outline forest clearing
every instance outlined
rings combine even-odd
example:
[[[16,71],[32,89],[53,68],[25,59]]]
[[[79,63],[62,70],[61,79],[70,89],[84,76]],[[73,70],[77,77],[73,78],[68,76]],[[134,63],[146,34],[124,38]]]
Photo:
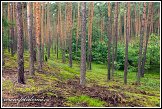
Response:
[[[2,32],[1,36],[2,40],[2,46],[1,55],[2,63],[1,82],[2,86],[1,95],[2,107],[142,107],[161,107],[161,95],[160,58],[160,32],[160,12],[161,2],[1,2],[2,6],[1,12],[3,13],[1,19],[2,23],[1,28]]]

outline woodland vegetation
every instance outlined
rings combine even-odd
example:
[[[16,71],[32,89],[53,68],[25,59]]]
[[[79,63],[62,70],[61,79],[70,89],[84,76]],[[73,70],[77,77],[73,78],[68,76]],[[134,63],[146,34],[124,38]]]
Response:
[[[2,2],[2,18],[1,16],[2,23],[1,28],[2,32],[1,36],[2,40],[2,95],[2,106],[5,107],[159,107],[160,105],[160,2]],[[9,101],[9,99],[20,99],[22,98],[42,99],[46,101]]]

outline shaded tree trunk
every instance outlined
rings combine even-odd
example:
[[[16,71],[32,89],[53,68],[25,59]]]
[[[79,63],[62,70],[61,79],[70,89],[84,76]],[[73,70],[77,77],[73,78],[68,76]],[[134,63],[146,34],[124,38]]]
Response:
[[[32,30],[33,36],[33,57],[35,63],[36,61],[36,38],[35,34],[36,36],[35,23],[35,13],[36,15],[35,10],[35,3],[33,3],[33,15],[32,13],[33,19],[33,32]]]
[[[23,32],[22,17],[22,9],[21,2],[18,2],[16,3],[17,13],[16,19],[17,23],[17,30],[18,34],[17,41],[17,54],[18,58],[17,56],[18,62],[18,83],[25,84],[24,75],[24,59],[23,55],[24,51],[23,41],[24,43]]]
[[[125,54],[125,58],[124,71],[124,84],[127,84],[127,77],[128,63],[128,37],[130,37],[130,32],[128,31],[130,31],[129,27],[129,23],[128,19],[130,16],[130,2],[128,2],[127,5],[127,14],[126,18],[127,16],[126,20],[127,18],[126,22],[127,20],[126,26],[127,24],[126,33],[126,38],[125,36],[126,40],[125,38],[126,42],[124,43],[126,43]]]
[[[115,2],[115,18],[113,19],[115,19],[114,23],[116,24],[114,26],[115,30],[115,61],[117,61],[117,49],[118,35],[118,2]]]
[[[81,25],[82,23],[81,37],[81,59],[80,74],[80,83],[81,85],[85,85],[86,81],[86,76],[85,78],[86,74],[86,2],[82,2],[81,5],[81,11],[82,17],[82,21]]]
[[[142,55],[143,43],[144,27],[146,18],[146,4],[144,1],[143,6],[143,15],[141,29],[140,34],[140,38],[139,51],[138,65],[138,70],[137,79],[137,83],[139,86],[140,82],[141,68]]]
[[[11,30],[11,47],[10,45],[11,49],[11,56],[14,56],[14,26],[12,23]],[[14,6],[14,3],[11,3],[11,22],[13,23],[14,21],[14,20],[13,14],[14,16],[13,12],[14,7],[13,9]]]
[[[32,20],[31,15],[32,14],[31,11],[32,9],[31,4],[33,3],[28,2],[27,5],[27,19],[28,31],[29,45],[29,54],[30,52],[29,60],[30,68],[29,73],[32,75],[34,75],[34,66],[33,53],[33,43],[32,30],[32,25],[31,18]]]
[[[152,8],[152,4],[153,6],[152,2],[149,2],[148,11],[147,23],[147,27],[146,38],[146,43],[145,43],[143,56],[142,63],[141,72],[141,76],[144,77],[144,73],[145,69],[144,66],[145,68],[146,56],[147,50],[148,42],[151,30],[151,20],[152,10],[151,12]]]
[[[112,38],[111,34],[112,36],[111,31],[111,5],[109,1],[108,3],[108,70],[107,81],[110,80],[111,76],[110,78],[111,71],[110,73],[111,69],[111,36]]]

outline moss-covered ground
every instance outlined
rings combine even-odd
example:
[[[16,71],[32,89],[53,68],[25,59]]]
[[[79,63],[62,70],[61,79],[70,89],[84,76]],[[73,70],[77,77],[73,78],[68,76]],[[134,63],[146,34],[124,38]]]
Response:
[[[24,52],[25,81],[26,84],[22,85],[17,83],[17,57],[16,53],[12,58],[10,54],[6,49],[4,55],[5,64],[2,71],[2,95],[3,99],[10,98],[20,98],[26,96],[34,96],[38,98],[43,96],[50,100],[43,103],[34,102],[30,103],[19,103],[3,102],[3,106],[33,106],[31,107],[40,106],[52,106],[57,107],[57,106],[61,107],[65,106],[70,107],[103,107],[107,106],[120,107],[126,106],[151,107],[160,107],[160,73],[154,71],[145,73],[145,77],[141,78],[141,85],[137,86],[136,83],[136,72],[128,72],[128,84],[124,86],[123,79],[124,71],[115,71],[114,74],[113,79],[107,82],[107,69],[106,65],[92,63],[92,70],[87,70],[86,75],[86,86],[79,86],[80,70],[80,62],[76,61],[73,61],[73,66],[74,67],[70,68],[66,59],[66,63],[62,63],[61,57],[58,59],[56,59],[56,55],[53,52],[47,62],[44,62],[42,72],[38,71],[37,67],[37,63],[35,63],[35,75],[30,77],[29,70],[29,55],[27,51]]]

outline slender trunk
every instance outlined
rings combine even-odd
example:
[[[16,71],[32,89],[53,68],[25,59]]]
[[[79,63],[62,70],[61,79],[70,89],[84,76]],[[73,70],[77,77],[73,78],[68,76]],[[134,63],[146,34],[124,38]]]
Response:
[[[36,20],[35,24],[36,28],[35,26],[36,30],[36,42],[38,53],[38,70],[42,70],[42,65],[41,52],[41,36],[40,23],[41,25],[40,20],[40,13],[41,15],[40,10],[40,4],[41,3],[37,2],[35,4],[36,11],[35,9],[36,13],[35,17],[36,16],[35,22]]]
[[[115,2],[115,21],[114,24],[115,22],[114,28],[115,26],[115,61],[117,61],[117,49],[118,35],[118,2]]]
[[[10,52],[10,45],[11,45],[9,41],[11,37],[10,34],[11,36],[11,30],[9,26],[8,33],[8,52]],[[8,2],[8,19],[9,23],[11,19],[10,12],[11,14],[11,9],[10,2]]]
[[[143,6],[143,16],[141,28],[140,35],[140,39],[139,52],[138,66],[137,82],[138,86],[140,83],[141,67],[142,56],[143,42],[144,28],[145,21],[146,17],[146,4],[144,1]]]
[[[125,59],[124,72],[124,84],[127,84],[127,77],[128,63],[128,38],[130,35],[130,34],[129,30],[130,32],[128,19],[130,16],[130,2],[128,2],[127,5],[127,17],[126,15],[127,19],[126,17],[127,21],[127,24],[126,22],[127,27],[126,34],[126,40],[125,38],[126,42],[125,55]]]
[[[17,41],[17,54],[18,58],[17,56],[18,62],[18,83],[25,84],[24,75],[24,59],[23,55],[24,51],[23,41],[24,43],[23,32],[22,17],[22,9],[21,2],[17,2],[16,4],[17,10],[17,15],[16,17],[18,34]]]
[[[146,60],[146,56],[148,43],[149,38],[151,31],[151,18],[152,10],[151,12],[152,4],[153,3],[149,2],[148,11],[147,24],[147,30],[146,34],[147,32],[146,39],[146,43],[145,44],[143,56],[142,65],[141,72],[142,70],[141,75],[143,77],[144,77],[144,73],[145,69],[144,68]]]
[[[91,70],[91,65],[92,51],[92,30],[93,18],[94,4],[95,3],[90,3],[90,6],[88,7],[90,7],[89,11],[88,15],[89,13],[89,17],[88,28],[88,69]]]
[[[110,73],[111,69],[111,5],[109,1],[108,4],[108,72],[107,81],[110,80],[111,76],[110,78],[111,71]]]
[[[81,22],[82,26],[81,37],[81,59],[80,74],[80,83],[81,85],[85,85],[86,81],[86,2],[82,2],[81,5],[82,20],[82,24]]]
[[[11,30],[11,56],[14,56],[14,25],[12,23]],[[13,17],[13,11],[14,7],[13,9],[14,3],[11,3],[11,22],[14,23],[13,20],[14,22]]]
[[[36,38],[35,34],[36,36],[35,23],[35,3],[33,3],[33,15],[32,13],[33,19],[33,32],[32,30],[33,36],[33,57],[35,63],[36,61]]]
[[[42,10],[41,23],[41,31],[42,45],[42,54],[41,52],[42,56],[42,63],[44,60],[44,40],[45,30],[44,25],[45,27],[44,22],[44,3],[42,3]]]
[[[32,25],[31,18],[32,20],[31,15],[31,11],[32,9],[31,4],[33,3],[28,2],[27,5],[27,16],[28,30],[29,46],[29,54],[30,52],[29,60],[30,68],[29,73],[32,75],[34,75],[34,66],[33,53],[33,43],[32,30]]]

